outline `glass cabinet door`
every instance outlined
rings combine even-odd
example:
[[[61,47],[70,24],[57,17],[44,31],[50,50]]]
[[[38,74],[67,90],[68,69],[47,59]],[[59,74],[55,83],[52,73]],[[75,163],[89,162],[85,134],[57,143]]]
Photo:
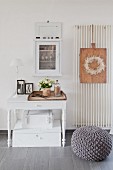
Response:
[[[45,75],[43,76],[55,76],[59,74],[60,74],[60,42],[58,41],[54,42],[36,41],[35,44],[35,71],[37,75],[41,76]]]
[[[56,68],[56,45],[39,45],[39,70],[55,70]]]

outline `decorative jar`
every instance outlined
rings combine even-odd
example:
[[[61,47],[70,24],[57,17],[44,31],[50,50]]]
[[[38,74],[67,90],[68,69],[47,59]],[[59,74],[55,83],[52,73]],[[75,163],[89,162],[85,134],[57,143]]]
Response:
[[[43,96],[47,97],[51,96],[51,89],[49,88],[43,88]]]

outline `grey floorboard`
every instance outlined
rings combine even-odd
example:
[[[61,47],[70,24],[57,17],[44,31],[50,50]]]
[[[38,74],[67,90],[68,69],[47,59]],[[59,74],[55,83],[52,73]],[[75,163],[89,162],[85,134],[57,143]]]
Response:
[[[23,170],[23,169],[25,162],[24,160],[20,159],[21,160],[7,159],[9,160],[5,160],[0,163],[0,170]]]
[[[22,170],[49,170],[49,148],[29,148],[28,151],[26,161],[24,167],[24,169]]]
[[[7,149],[8,148],[0,148],[0,161],[1,161],[6,153]]]
[[[74,166],[74,170],[91,170],[90,163],[89,161],[83,160],[79,158],[75,155],[73,153],[72,158]]]
[[[59,157],[61,158],[57,157],[54,157],[50,159],[49,164],[49,170],[74,170],[73,162],[71,157],[61,157],[63,158]]]
[[[62,147],[56,147],[54,148],[55,147],[52,148],[51,146],[50,151],[50,157],[62,157],[60,158],[65,157],[71,157],[73,153],[71,147],[69,146],[65,147],[64,148]]]
[[[53,147],[33,148],[7,148],[7,135],[0,135],[0,170],[113,170],[113,150],[111,153],[104,161],[98,162],[94,162],[83,160],[77,157],[72,151],[70,145],[71,134],[68,134],[66,137],[68,146],[64,147]]]
[[[6,152],[3,159],[4,159],[11,160],[9,159],[16,160],[25,159],[27,155],[28,148],[7,148]]]
[[[28,148],[6,148],[6,151],[1,161],[0,162],[0,170],[23,170],[23,169],[25,162],[27,154]]]
[[[109,161],[111,162],[104,161],[100,161],[102,162],[98,162],[95,164],[96,163],[91,163],[91,165],[89,166],[91,166],[93,170],[98,170],[95,168],[98,168],[100,170],[113,170],[113,162]],[[112,161],[113,161],[113,160],[112,159]]]

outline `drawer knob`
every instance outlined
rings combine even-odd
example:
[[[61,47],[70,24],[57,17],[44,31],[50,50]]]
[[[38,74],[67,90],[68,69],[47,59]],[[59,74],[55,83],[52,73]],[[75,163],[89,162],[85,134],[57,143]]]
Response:
[[[37,107],[41,107],[41,105],[37,104]]]
[[[36,133],[36,137],[39,137],[38,133],[37,135]]]

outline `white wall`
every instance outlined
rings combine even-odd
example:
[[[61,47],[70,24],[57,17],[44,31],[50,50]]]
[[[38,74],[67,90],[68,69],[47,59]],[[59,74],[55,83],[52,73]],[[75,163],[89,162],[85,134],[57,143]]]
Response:
[[[113,1],[109,0],[110,1],[102,0],[0,0],[0,129],[7,129],[7,99],[14,91],[16,83],[16,73],[14,69],[9,66],[10,62],[13,58],[21,58],[24,62],[24,68],[21,69],[20,76],[22,78],[29,82],[35,82],[35,89],[38,89],[37,84],[40,78],[32,76],[33,64],[33,49],[34,27],[34,22],[45,22],[48,20],[51,22],[63,22],[63,29],[62,60],[62,77],[59,78],[62,88],[66,93],[68,98],[67,107],[67,127],[73,126],[73,64],[73,47],[74,45],[73,26],[77,24],[113,24],[113,11],[112,9],[113,5]]]

